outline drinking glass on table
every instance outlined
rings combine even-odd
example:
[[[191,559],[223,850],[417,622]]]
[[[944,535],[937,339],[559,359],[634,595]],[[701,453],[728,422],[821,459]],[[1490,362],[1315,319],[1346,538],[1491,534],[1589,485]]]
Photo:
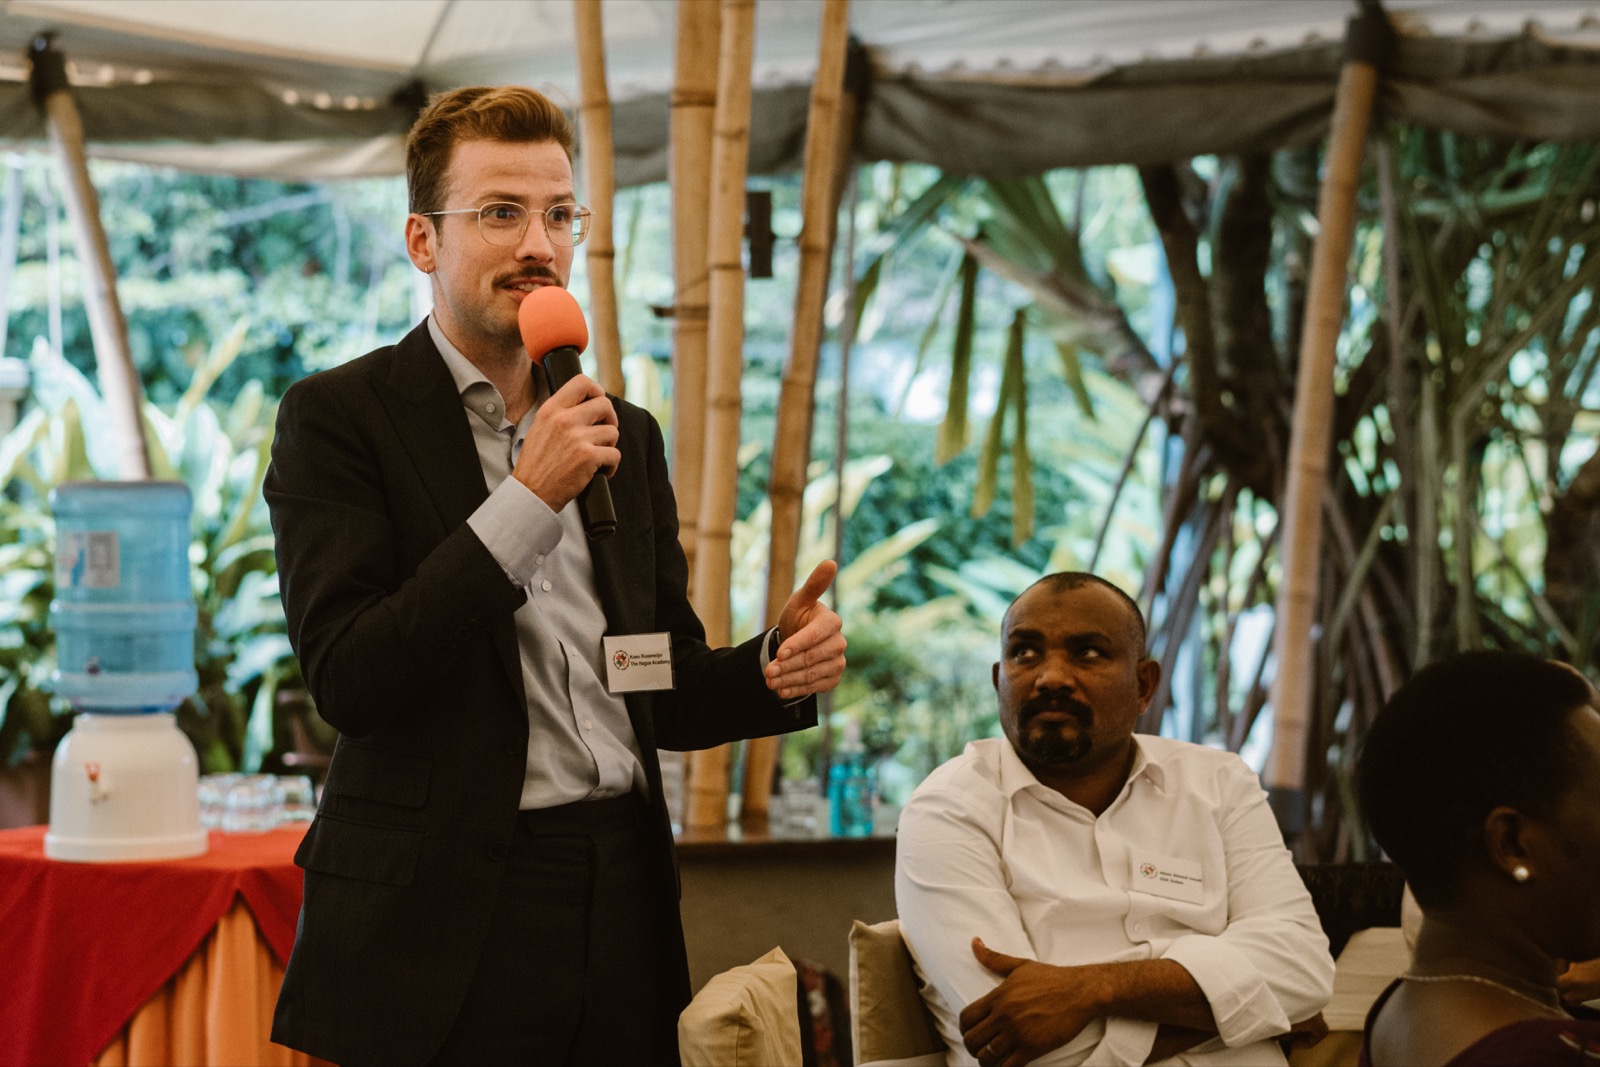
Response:
[[[221,829],[230,833],[257,833],[272,829],[276,825],[280,806],[277,783],[270,776],[250,775],[231,786],[225,795]]]
[[[278,819],[279,825],[288,824],[309,823],[316,814],[316,796],[311,778],[306,775],[287,775],[279,778],[279,785],[281,796],[281,803]]]
[[[243,780],[245,776],[234,773],[215,773],[201,776],[198,781],[198,802],[200,823],[203,830],[222,829],[226,798],[229,789]]]
[[[821,803],[820,783],[814,778],[800,779],[787,779],[780,782],[781,804],[781,819],[778,823],[786,836],[812,837],[816,835],[818,827],[818,809]]]

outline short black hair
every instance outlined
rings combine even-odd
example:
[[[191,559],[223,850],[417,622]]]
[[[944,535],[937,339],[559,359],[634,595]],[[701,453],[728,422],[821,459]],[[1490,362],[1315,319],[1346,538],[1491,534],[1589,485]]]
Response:
[[[1420,906],[1450,905],[1475,856],[1483,854],[1483,823],[1491,809],[1505,805],[1533,818],[1549,818],[1585,769],[1571,742],[1573,713],[1595,699],[1583,677],[1565,666],[1529,654],[1499,651],[1461,653],[1420,670],[1394,693],[1369,727],[1355,771],[1360,807],[1371,835],[1403,872]]]
[[[1116,585],[1093,573],[1072,571],[1052,573],[1037,580],[1013,601],[1013,605],[1034,588],[1045,586],[1053,593],[1062,593],[1094,584],[1109,590],[1121,600],[1130,615],[1130,632],[1139,657],[1144,658],[1147,635],[1146,624],[1141,610],[1133,598]],[[1003,630],[1010,613],[1009,607],[1001,624]]]

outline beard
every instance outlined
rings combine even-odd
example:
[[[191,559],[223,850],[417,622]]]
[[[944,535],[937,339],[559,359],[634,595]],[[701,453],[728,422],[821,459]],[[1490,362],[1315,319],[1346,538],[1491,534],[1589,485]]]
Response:
[[[1024,703],[1019,709],[1019,726],[1016,746],[1020,755],[1027,761],[1046,766],[1070,765],[1081,761],[1089,755],[1093,746],[1091,732],[1094,716],[1092,708],[1074,699],[1057,697],[1038,697]],[[1035,716],[1042,711],[1066,711],[1076,720],[1076,732],[1068,733],[1063,730],[1064,724],[1052,721],[1040,722]]]

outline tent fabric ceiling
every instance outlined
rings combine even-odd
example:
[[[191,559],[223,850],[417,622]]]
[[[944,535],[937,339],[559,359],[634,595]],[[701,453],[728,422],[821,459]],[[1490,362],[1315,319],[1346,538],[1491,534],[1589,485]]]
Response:
[[[36,34],[51,30],[68,58],[91,150],[97,156],[278,177],[334,177],[397,172],[401,163],[400,140],[413,112],[395,94],[413,83],[434,90],[475,82],[514,82],[537,86],[568,107],[579,98],[570,0],[0,0],[0,142],[38,144],[44,132],[28,91],[26,48]],[[863,109],[857,152],[864,158],[926,161],[956,172],[1003,177],[1067,165],[1156,161],[1213,152],[1255,151],[1310,141],[1327,127],[1349,0],[851,0],[851,26],[870,56],[874,80]],[[1383,108],[1392,117],[1475,134],[1600,139],[1600,0],[1385,0],[1401,41],[1384,83]],[[621,184],[664,177],[675,0],[602,0]],[[760,0],[758,9],[751,170],[777,171],[798,163],[821,10],[819,0]]]

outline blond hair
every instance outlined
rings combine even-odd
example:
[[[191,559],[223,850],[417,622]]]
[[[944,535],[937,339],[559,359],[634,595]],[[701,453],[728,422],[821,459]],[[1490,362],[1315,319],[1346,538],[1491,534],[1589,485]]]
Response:
[[[463,141],[556,142],[571,160],[576,138],[564,113],[546,95],[522,86],[468,86],[432,95],[410,130],[406,145],[406,171],[410,212],[419,213],[442,210],[448,191],[448,170],[454,147]]]

